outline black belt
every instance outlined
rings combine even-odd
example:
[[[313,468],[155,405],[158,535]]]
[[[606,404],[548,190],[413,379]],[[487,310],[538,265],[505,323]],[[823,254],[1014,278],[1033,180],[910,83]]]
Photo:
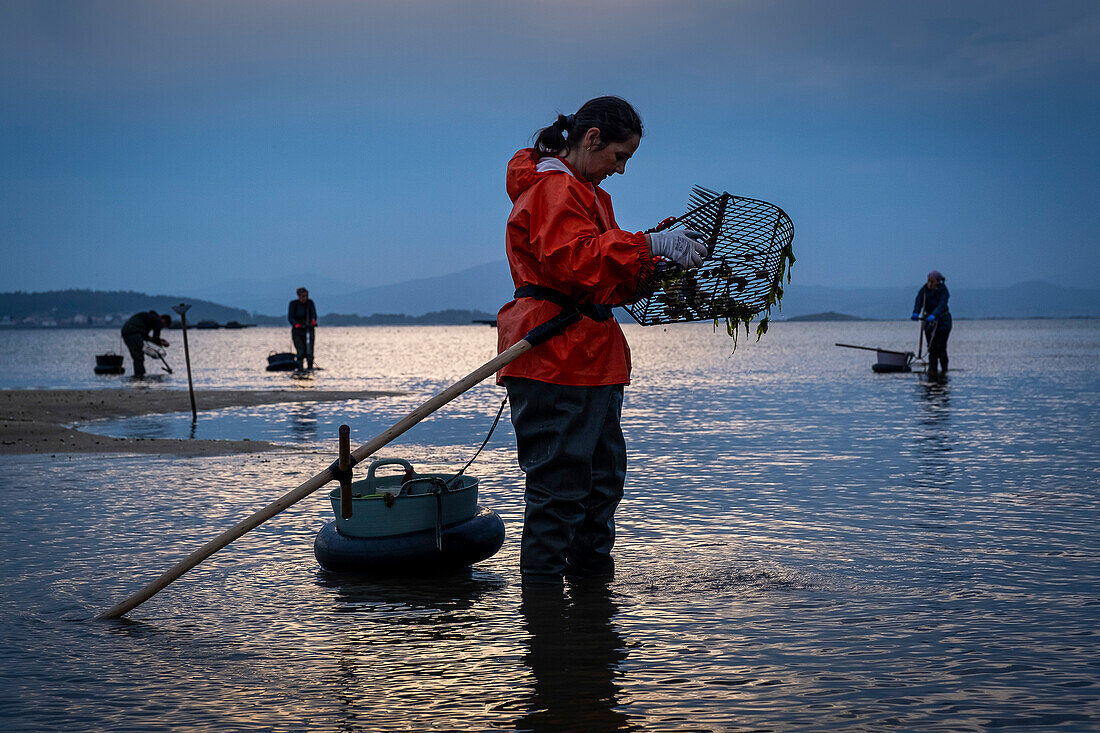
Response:
[[[527,297],[552,302],[565,309],[574,308],[583,315],[596,321],[605,321],[612,317],[612,306],[600,304],[579,304],[567,295],[559,291],[539,285],[525,285],[515,290],[514,298]]]

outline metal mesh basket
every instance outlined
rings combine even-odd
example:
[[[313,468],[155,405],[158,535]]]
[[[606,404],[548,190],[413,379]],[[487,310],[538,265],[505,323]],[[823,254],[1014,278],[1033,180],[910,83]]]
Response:
[[[783,296],[782,279],[793,259],[793,223],[784,211],[771,203],[712,191],[696,185],[691,196],[686,214],[663,223],[656,230],[682,228],[702,232],[709,254],[701,268],[691,271],[682,270],[670,264],[659,266],[652,280],[651,294],[623,307],[642,325],[709,320],[725,320],[732,327],[738,322],[748,323],[752,318],[768,311]]]

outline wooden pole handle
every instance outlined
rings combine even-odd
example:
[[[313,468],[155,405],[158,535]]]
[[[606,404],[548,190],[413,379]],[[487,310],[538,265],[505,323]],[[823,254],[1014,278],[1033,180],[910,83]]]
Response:
[[[333,479],[331,469],[326,468],[291,491],[208,542],[143,588],[115,606],[98,615],[96,619],[110,619],[120,617],[158,593],[175,580],[230,543],[319,489]],[[525,338],[515,344],[456,383],[436,395],[415,409],[396,424],[352,452],[356,463],[371,455],[446,404],[531,349],[534,345]]]

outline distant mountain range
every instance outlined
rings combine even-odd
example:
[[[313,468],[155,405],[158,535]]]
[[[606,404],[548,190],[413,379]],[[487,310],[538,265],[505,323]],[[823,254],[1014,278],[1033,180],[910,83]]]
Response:
[[[411,280],[396,284],[369,288],[333,297],[325,303],[315,297],[319,310],[352,313],[405,313],[413,315],[450,308],[476,310],[494,313],[511,298],[514,288],[506,262],[502,260],[465,269],[447,276]],[[1044,282],[1026,282],[1007,287],[951,290],[951,313],[957,318],[1100,317],[1100,290],[1064,287]],[[920,283],[905,287],[842,289],[817,286],[800,286],[795,282],[787,287],[781,310],[772,313],[777,319],[831,312],[867,319],[903,319],[909,317]]]
[[[238,279],[222,282],[213,286],[188,289],[192,297],[222,303],[258,314],[285,316],[288,303],[295,298],[297,287],[306,287],[319,307],[325,306],[326,312],[343,310],[329,305],[335,298],[354,293],[363,289],[363,285],[357,285],[315,273],[309,273],[262,280]],[[361,311],[349,311],[361,313],[368,313]]]
[[[416,279],[388,285],[348,290],[354,286],[334,280],[300,283],[310,288],[323,324],[386,323],[453,323],[471,319],[493,318],[500,307],[512,298],[513,286],[505,260],[479,265],[445,276]],[[150,309],[169,313],[171,306],[186,301],[194,306],[188,314],[189,324],[201,321],[284,324],[285,310],[298,280],[280,284],[280,291],[263,296],[265,283],[239,280],[231,291],[220,294],[209,288],[199,291],[214,299],[232,301],[237,308],[190,296],[149,295],[128,291],[65,290],[42,293],[0,293],[0,325],[115,325],[136,312]],[[951,290],[952,315],[958,319],[1061,317],[1100,317],[1100,290],[1064,287],[1045,282],[1026,282],[1007,287]],[[787,287],[781,310],[772,314],[776,320],[828,314],[867,319],[908,319],[919,286],[845,289],[792,284]],[[619,310],[621,321],[630,317]],[[263,310],[252,307],[267,302]]]
[[[507,261],[501,260],[464,269],[450,275],[415,279],[398,283],[367,288],[336,296],[323,303],[315,297],[318,309],[325,312],[356,313],[402,313],[414,315],[447,309],[475,310],[496,314],[502,305],[511,300],[514,290]]]
[[[253,313],[189,297],[151,295],[129,291],[66,290],[35,293],[0,293],[0,326],[17,327],[119,327],[134,313],[151,310],[171,315],[176,328],[180,323],[179,317],[171,307],[186,301],[191,307],[186,314],[190,327],[204,327],[236,322],[240,324],[289,326],[285,315],[271,316]],[[446,309],[422,314],[412,315],[396,313],[368,315],[329,313],[321,316],[322,324],[328,326],[355,325],[449,325],[496,321],[494,314],[473,310]]]
[[[950,289],[950,311],[956,319],[1056,317],[1100,317],[1100,290],[1063,287],[1045,282],[1033,281],[1000,288]],[[844,289],[792,284],[788,287],[778,316],[786,318],[831,311],[869,319],[905,319],[911,313],[920,284],[909,287]]]
[[[507,263],[504,259],[467,268],[445,276],[419,278],[392,284],[363,288],[324,278],[305,283],[320,313],[375,314],[405,314],[413,316],[451,309],[496,313],[503,304],[511,300],[514,288]],[[1006,287],[951,290],[951,311],[956,318],[1003,318],[1100,316],[1100,290],[1064,287],[1044,282],[1027,282]],[[796,279],[786,290],[781,310],[772,314],[777,319],[832,312],[868,319],[900,319],[908,317],[921,282],[910,287],[860,288],[848,289],[799,285]],[[263,292],[264,282],[238,282],[219,293],[216,289],[202,290],[202,296],[260,313],[282,315],[294,291],[288,280],[276,301],[246,297],[246,293]]]
[[[374,314],[404,314],[412,316],[447,310],[465,310],[494,313],[512,297],[513,289],[506,260],[474,266],[449,275],[415,279],[398,283],[366,287],[318,274],[312,273],[262,280],[237,279],[193,290],[195,297],[228,304],[255,314],[285,318],[288,303],[294,298],[297,287],[307,287],[320,313],[356,314],[364,317]]]
[[[38,326],[120,326],[124,321],[137,312],[152,310],[171,315],[177,323],[180,318],[170,309],[184,301],[192,306],[187,315],[189,324],[196,324],[202,320],[250,322],[250,315],[248,311],[190,297],[148,294],[129,291],[62,290],[32,293],[16,292],[0,293],[0,324]]]

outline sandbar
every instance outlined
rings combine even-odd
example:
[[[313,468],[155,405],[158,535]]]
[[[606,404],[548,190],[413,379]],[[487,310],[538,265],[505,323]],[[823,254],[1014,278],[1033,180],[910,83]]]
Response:
[[[188,391],[160,389],[106,389],[102,390],[0,390],[0,454],[138,453],[189,456],[206,456],[293,449],[264,441],[242,440],[226,440],[114,438],[82,432],[67,426],[99,419],[172,412],[191,412]],[[379,391],[248,390],[196,390],[195,397],[200,421],[204,410],[294,402],[324,402],[368,399],[402,393]]]

